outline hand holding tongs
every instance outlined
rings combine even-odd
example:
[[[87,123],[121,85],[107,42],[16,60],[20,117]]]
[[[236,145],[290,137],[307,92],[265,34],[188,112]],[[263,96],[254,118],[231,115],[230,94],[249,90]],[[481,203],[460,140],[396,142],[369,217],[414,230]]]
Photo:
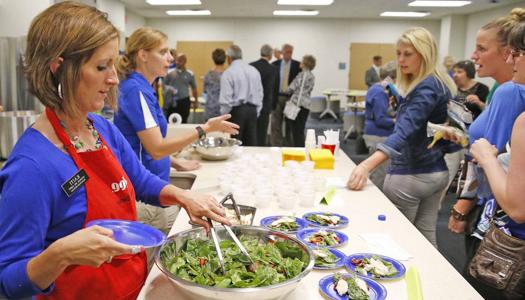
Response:
[[[224,264],[224,260],[221,249],[220,250],[219,238],[216,232],[210,219],[208,218],[207,220],[210,226],[210,230],[217,254],[223,275],[226,273]],[[222,224],[222,225],[228,233],[234,242],[243,254],[249,259],[250,263],[250,270],[255,271],[255,264],[253,260],[247,251],[230,227],[226,225]]]

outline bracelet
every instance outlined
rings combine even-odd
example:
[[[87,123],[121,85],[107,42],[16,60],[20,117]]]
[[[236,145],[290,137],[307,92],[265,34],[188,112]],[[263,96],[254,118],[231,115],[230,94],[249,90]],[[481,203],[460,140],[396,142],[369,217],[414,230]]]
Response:
[[[450,212],[452,217],[457,220],[460,221],[465,221],[468,215],[461,213],[454,208],[456,207],[452,207]]]
[[[206,133],[202,127],[200,126],[196,126],[198,127],[195,127],[198,133],[199,140],[201,140],[205,138],[206,138]]]

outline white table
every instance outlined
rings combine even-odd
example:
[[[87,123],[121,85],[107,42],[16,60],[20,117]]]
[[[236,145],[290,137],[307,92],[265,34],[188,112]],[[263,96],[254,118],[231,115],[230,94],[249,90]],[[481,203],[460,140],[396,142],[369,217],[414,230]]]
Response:
[[[295,214],[299,216],[309,211],[320,210],[337,212],[349,217],[350,223],[346,228],[342,229],[349,237],[349,242],[341,249],[346,255],[361,252],[370,252],[366,242],[358,235],[362,233],[386,233],[414,257],[409,260],[403,262],[407,268],[413,266],[417,267],[425,300],[434,299],[438,300],[449,299],[483,299],[447,261],[369,180],[363,191],[352,191],[345,189],[338,189],[335,198],[328,207],[317,206],[312,208],[305,208],[297,206],[293,211],[284,211],[275,204],[268,208],[259,209],[255,217],[254,224],[259,224],[259,220],[267,215],[286,214]],[[155,265],[150,272],[138,299],[185,299],[177,288]],[[214,194],[217,198],[222,196],[218,191],[218,175],[225,162],[210,162],[202,161],[202,169],[192,172],[198,175],[193,189]],[[322,299],[318,291],[318,281],[323,277],[334,272],[313,270],[286,299],[295,300]],[[336,159],[335,170],[315,170],[317,176],[347,178],[355,164],[341,151]],[[388,293],[388,299],[407,299],[405,280],[401,279],[393,282],[382,282]],[[169,235],[184,230],[189,229],[188,216],[181,212]],[[256,147],[244,147],[243,151],[248,154],[263,153],[268,153],[270,148]],[[377,221],[378,214],[386,215],[386,221]],[[239,157],[233,156],[228,162],[235,161]]]
[[[344,98],[346,96],[344,96],[347,92],[347,90],[343,89],[327,89],[323,91],[323,94],[327,97],[326,102],[326,107],[324,111],[320,113],[320,118],[323,118],[327,113],[331,116],[336,120],[338,120],[337,114],[333,111],[331,107],[331,103],[334,102],[340,101],[340,99],[336,97],[340,96]]]

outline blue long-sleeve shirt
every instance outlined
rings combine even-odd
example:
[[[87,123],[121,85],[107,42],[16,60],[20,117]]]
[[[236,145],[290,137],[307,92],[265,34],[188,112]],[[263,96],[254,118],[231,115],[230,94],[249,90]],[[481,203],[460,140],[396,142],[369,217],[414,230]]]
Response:
[[[70,198],[62,191],[61,185],[79,171],[72,158],[57,148],[37,130],[29,127],[18,141],[0,174],[0,294],[10,298],[20,298],[52,291],[53,285],[44,291],[39,290],[28,278],[26,269],[28,261],[39,254],[52,243],[61,238],[83,228],[87,208],[85,187],[81,187]],[[167,183],[145,169],[119,131],[111,124],[100,116],[90,114],[89,117],[94,121],[94,125],[100,135],[104,138],[129,177],[138,197],[151,204],[159,205],[160,191]]]
[[[422,81],[405,97],[400,97],[398,106],[394,131],[383,143],[378,144],[378,149],[382,151],[390,157],[391,161],[388,173],[393,174],[416,174],[446,171],[447,167],[443,157],[445,152],[449,151],[450,142],[446,141],[441,141],[428,150],[428,146],[431,142],[431,138],[427,136],[427,123],[430,122],[439,124],[445,122],[447,118],[447,104],[451,96],[450,91],[432,75],[427,77]]]
[[[383,137],[388,136],[392,133],[395,125],[393,118],[388,115],[389,103],[388,96],[380,82],[371,86],[367,91],[365,105],[365,124],[364,133],[368,135],[381,136]]]
[[[257,69],[239,59],[233,61],[228,69],[221,75],[220,94],[219,101],[221,114],[229,113],[233,107],[247,103],[256,106],[258,116],[262,108],[264,94],[260,74]]]

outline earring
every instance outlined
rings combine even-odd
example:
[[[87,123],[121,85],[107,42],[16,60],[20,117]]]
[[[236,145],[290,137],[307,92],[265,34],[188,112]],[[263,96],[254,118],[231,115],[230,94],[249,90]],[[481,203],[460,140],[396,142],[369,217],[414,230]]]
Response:
[[[58,85],[58,94],[60,99],[63,99],[62,91],[60,82]]]

